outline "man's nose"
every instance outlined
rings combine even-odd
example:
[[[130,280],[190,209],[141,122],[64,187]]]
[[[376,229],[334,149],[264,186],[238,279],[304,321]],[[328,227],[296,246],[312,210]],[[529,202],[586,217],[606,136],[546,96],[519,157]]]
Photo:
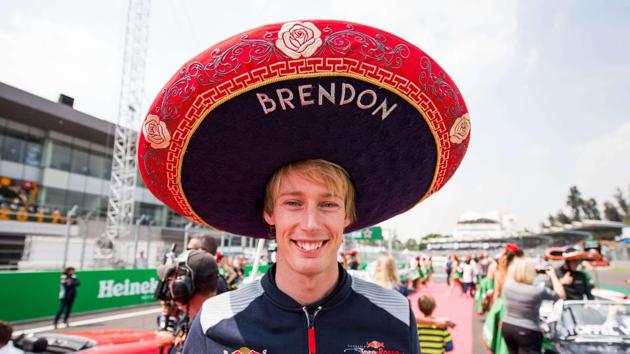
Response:
[[[305,231],[309,231],[318,230],[320,227],[319,213],[316,206],[308,206],[305,210],[302,221],[302,227]]]

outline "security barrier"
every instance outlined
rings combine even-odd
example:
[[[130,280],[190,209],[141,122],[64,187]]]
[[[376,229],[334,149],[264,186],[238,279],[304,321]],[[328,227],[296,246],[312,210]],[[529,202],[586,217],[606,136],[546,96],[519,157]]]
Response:
[[[77,271],[76,275],[82,284],[77,288],[77,296],[72,309],[72,314],[118,308],[154,302],[153,294],[158,282],[158,278],[155,269],[118,269],[116,270],[95,270]],[[46,272],[0,272],[0,284],[2,284],[0,294],[0,320],[13,321],[21,321],[54,317],[59,307],[60,280],[61,272],[44,271]]]

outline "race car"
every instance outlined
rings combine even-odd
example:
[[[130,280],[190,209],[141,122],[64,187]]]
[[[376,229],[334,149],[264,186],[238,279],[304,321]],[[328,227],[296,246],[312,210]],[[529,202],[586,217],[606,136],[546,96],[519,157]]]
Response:
[[[548,330],[545,334],[545,339],[543,347],[545,353],[571,354],[575,353],[586,354],[604,353],[609,354],[626,354],[630,352],[630,301],[592,301],[581,300],[558,302],[544,318]],[[541,307],[541,316],[544,311]]]
[[[26,353],[72,353],[79,352],[87,354],[158,354],[162,352],[162,348],[156,337],[156,333],[151,331],[120,329],[105,329],[103,330],[94,330],[78,331],[59,333],[43,333],[35,335],[20,335],[13,340],[16,347],[21,348]],[[164,352],[169,348],[164,347]]]

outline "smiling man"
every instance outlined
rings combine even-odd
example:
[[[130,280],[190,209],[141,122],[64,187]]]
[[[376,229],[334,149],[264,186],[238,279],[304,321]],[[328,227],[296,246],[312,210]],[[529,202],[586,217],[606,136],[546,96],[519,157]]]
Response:
[[[438,190],[451,178],[466,152],[470,134],[470,121],[465,103],[452,80],[427,54],[407,41],[376,28],[342,21],[316,20],[279,23],[253,29],[216,44],[186,63],[160,92],[143,123],[138,148],[139,169],[147,187],[162,202],[193,221],[235,234],[277,240],[277,261],[260,280],[207,300],[191,325],[183,352],[232,354],[359,353],[418,354],[417,324],[407,299],[398,292],[352,277],[336,262],[345,233],[359,231],[407,211]]]

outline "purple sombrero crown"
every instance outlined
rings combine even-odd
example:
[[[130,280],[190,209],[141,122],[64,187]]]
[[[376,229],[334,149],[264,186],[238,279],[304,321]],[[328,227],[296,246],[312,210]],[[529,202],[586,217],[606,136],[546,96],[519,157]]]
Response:
[[[345,231],[350,231],[373,225],[408,210],[443,186],[457,169],[467,149],[470,132],[470,122],[465,102],[450,77],[423,51],[399,37],[368,26],[340,21],[306,20],[263,26],[235,36],[211,47],[188,62],[174,75],[154,101],[143,124],[138,147],[139,168],[146,185],[155,196],[171,208],[195,222],[237,234],[266,238],[267,228],[261,216],[265,185],[275,170],[290,162],[309,159],[325,159],[343,166],[348,172],[356,188],[357,221]]]

